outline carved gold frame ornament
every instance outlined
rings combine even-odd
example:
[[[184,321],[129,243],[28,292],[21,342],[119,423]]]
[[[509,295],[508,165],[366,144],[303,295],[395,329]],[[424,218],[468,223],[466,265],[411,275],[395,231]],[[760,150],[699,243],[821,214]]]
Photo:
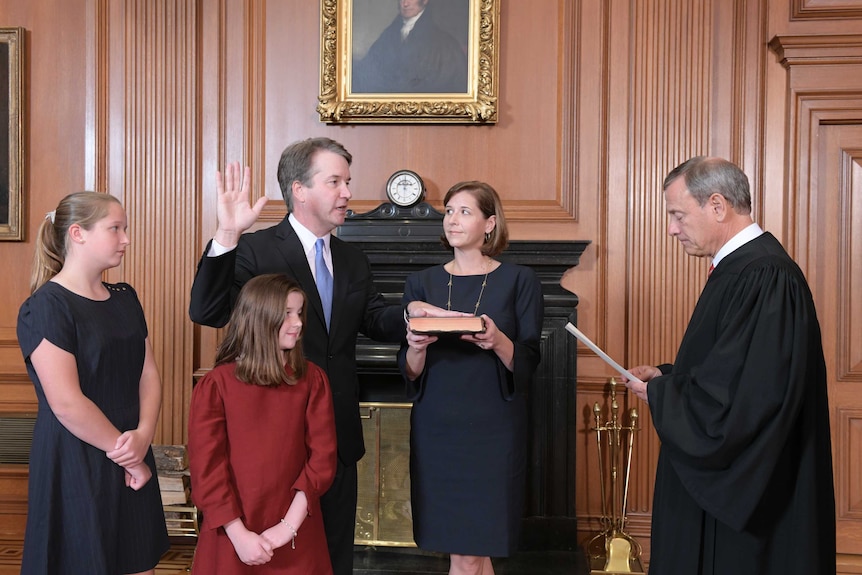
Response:
[[[356,94],[350,92],[352,22],[353,0],[321,0],[321,74],[319,102],[317,108],[321,121],[332,124],[343,123],[463,123],[488,124],[497,122],[499,50],[499,26],[500,0],[469,0],[470,23],[468,57],[468,89],[463,93],[447,94],[413,93]]]

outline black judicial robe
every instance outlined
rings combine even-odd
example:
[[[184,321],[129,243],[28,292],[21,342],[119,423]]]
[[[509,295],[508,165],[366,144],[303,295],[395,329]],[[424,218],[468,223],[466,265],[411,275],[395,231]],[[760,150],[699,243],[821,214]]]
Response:
[[[663,374],[648,384],[649,406],[661,446],[656,475],[651,548],[650,575],[721,574],[736,575],[834,574],[836,570],[835,512],[825,362],[813,300],[803,273],[771,234],[766,233],[726,256],[712,273],[700,297],[682,341],[674,364],[659,366]]]

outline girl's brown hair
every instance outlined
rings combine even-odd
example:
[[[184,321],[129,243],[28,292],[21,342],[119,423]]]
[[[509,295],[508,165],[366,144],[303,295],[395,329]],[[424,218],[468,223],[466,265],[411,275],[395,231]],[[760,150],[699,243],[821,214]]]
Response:
[[[267,274],[254,277],[245,284],[240,293],[231,317],[226,336],[218,348],[215,365],[236,362],[235,376],[241,381],[262,386],[293,385],[306,374],[307,366],[299,339],[293,349],[287,351],[286,363],[289,369],[285,369],[284,356],[278,342],[279,331],[284,322],[286,301],[290,293],[299,293],[304,298],[300,318],[304,327],[306,320],[305,294],[297,282],[283,274]]]
[[[68,248],[68,231],[72,225],[77,224],[89,231],[94,224],[108,215],[111,204],[120,204],[118,199],[108,194],[87,191],[70,194],[63,198],[55,210],[48,213],[39,228],[36,238],[36,246],[30,283],[31,294],[57,274],[63,268]]]
[[[486,219],[496,215],[496,224],[494,228],[486,237],[481,249],[483,255],[494,257],[504,251],[508,245],[508,239],[509,235],[501,201],[495,189],[487,183],[476,181],[465,181],[456,184],[449,189],[444,198],[444,207],[456,193],[465,192],[469,194],[475,199],[480,210]],[[440,239],[446,249],[453,249],[443,233]]]

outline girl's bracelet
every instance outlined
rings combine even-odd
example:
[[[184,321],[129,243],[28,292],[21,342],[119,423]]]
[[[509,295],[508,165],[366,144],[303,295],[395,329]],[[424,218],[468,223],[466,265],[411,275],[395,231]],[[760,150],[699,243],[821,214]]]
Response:
[[[284,518],[281,518],[280,521],[282,523],[290,530],[292,534],[291,541],[291,549],[295,549],[295,541],[297,534],[296,529],[290,524],[286,522]]]

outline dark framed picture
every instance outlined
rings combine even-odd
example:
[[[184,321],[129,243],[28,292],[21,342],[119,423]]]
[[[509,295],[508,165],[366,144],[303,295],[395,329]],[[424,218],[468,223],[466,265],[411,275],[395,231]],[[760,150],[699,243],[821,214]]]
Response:
[[[321,121],[332,123],[364,122],[493,123],[497,119],[499,32],[499,0],[321,0],[321,75],[318,111]]]
[[[23,86],[22,82],[24,29],[20,28],[0,28],[0,127],[0,192],[0,240],[9,241],[23,241],[22,176],[23,169],[22,130],[22,120]]]

